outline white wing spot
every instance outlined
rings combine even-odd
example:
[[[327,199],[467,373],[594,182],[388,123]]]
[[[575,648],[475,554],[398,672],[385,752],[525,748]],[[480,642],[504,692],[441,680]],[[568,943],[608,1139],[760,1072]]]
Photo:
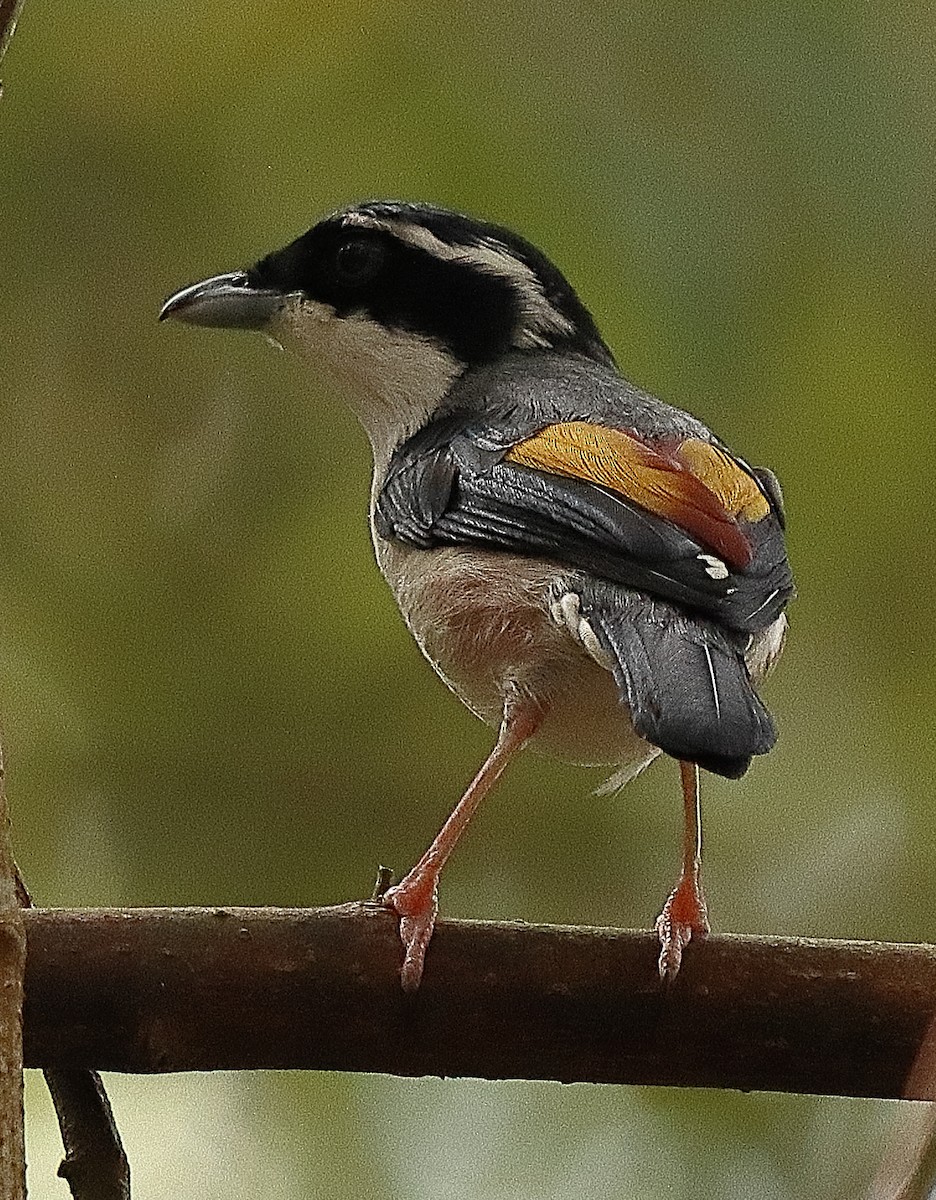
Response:
[[[723,561],[715,556],[703,553],[701,553],[697,556],[700,561],[706,564],[705,569],[707,574],[713,579],[724,579],[728,577],[729,573],[727,566]]]

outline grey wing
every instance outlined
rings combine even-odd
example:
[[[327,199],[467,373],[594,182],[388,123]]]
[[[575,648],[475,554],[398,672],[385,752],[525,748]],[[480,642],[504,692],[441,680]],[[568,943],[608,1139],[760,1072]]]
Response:
[[[478,426],[464,418],[452,417],[436,422],[396,450],[378,500],[375,517],[379,534],[427,549],[442,544],[470,544],[554,561],[676,604],[711,618],[728,629],[749,635],[765,628],[780,614],[793,589],[779,516],[774,514],[749,528],[754,554],[749,566],[739,571],[722,564],[713,570],[711,553],[681,527],[640,507],[621,495],[592,482],[558,476],[506,461],[503,455],[518,435]]]

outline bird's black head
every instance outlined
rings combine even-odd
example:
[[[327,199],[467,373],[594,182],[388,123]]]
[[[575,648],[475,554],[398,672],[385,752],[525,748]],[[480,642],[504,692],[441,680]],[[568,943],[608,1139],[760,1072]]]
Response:
[[[471,368],[496,362],[501,356],[554,352],[581,355],[607,367],[613,360],[588,312],[557,268],[530,243],[503,228],[429,205],[370,201],[330,215],[285,248],[263,258],[252,268],[206,279],[171,296],[160,314],[194,324],[260,330],[299,353],[319,375],[333,382],[363,422],[374,448],[376,462],[385,463],[396,444],[426,424],[444,403],[455,381]]]
[[[249,287],[298,296],[333,309],[337,318],[358,316],[378,322],[383,327],[439,342],[454,359],[469,366],[492,361],[509,350],[559,349],[610,362],[611,357],[592,318],[560,271],[531,243],[501,227],[428,205],[370,201],[332,214],[284,248],[264,257],[245,274]]]

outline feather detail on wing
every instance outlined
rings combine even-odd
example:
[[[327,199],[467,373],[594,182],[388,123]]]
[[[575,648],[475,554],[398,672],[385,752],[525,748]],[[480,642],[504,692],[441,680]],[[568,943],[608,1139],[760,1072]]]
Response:
[[[692,438],[670,444],[657,442],[653,445],[626,432],[582,421],[555,423],[508,449],[505,460],[553,474],[600,484],[624,496],[642,508],[680,526],[737,568],[747,567],[752,559],[752,546],[737,520],[755,521],[767,515],[769,504],[752,476],[717,446]]]
[[[452,413],[431,423],[396,449],[377,499],[374,521],[377,535],[428,549],[438,544],[482,546],[548,560],[676,604],[741,634],[755,634],[775,621],[794,589],[784,546],[778,487],[762,483],[756,473],[717,445],[694,436],[652,438],[585,421],[565,421],[535,428],[489,422],[469,414]]]
[[[739,645],[710,622],[689,618],[671,606],[594,579],[582,588],[581,611],[592,627],[602,648],[612,656],[614,676],[638,734],[670,755],[734,779],[745,773],[752,756],[767,753],[775,743],[776,731],[770,715],[755,692]]]

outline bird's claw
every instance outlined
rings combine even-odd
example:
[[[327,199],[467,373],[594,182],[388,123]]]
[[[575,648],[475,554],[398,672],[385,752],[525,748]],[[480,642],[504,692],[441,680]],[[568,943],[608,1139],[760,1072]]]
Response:
[[[438,907],[437,877],[407,877],[401,883],[385,891],[382,897],[382,904],[396,913],[399,919],[399,935],[405,951],[400,976],[403,992],[414,993],[419,988],[423,973],[426,951],[433,933]]]
[[[661,980],[668,985],[674,981],[681,967],[683,951],[693,938],[702,939],[707,935],[710,929],[704,895],[698,879],[681,879],[668,898],[656,922],[656,929],[661,945],[658,961],[658,969]]]

